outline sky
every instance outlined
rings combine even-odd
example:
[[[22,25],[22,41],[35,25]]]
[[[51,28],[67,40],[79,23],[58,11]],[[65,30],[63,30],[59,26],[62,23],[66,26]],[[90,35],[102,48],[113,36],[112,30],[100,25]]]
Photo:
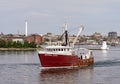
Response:
[[[68,24],[68,28],[69,32],[73,33],[77,33],[79,29],[79,26],[82,25],[84,26],[84,31],[81,33],[85,35],[90,35],[96,32],[98,32],[102,34],[103,35],[108,35],[108,32],[112,32],[113,31],[118,33],[119,36],[120,34],[120,0],[0,0],[0,32],[5,33],[3,34],[8,34],[12,33],[13,34],[24,34],[25,32],[25,20],[29,21],[28,22],[28,34],[36,34],[34,33],[41,34],[45,34],[49,32],[51,33],[60,34],[62,31],[62,26],[66,21]]]

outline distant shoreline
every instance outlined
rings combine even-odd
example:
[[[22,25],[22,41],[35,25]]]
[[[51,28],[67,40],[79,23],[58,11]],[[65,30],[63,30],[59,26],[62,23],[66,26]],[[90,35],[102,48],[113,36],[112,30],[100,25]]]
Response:
[[[40,50],[42,48],[0,48],[0,51],[29,51]]]

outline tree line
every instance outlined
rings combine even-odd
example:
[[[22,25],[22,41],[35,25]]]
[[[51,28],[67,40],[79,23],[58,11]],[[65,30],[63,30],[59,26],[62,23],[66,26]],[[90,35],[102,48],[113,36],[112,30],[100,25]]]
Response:
[[[35,42],[32,42],[30,43],[26,41],[25,42],[15,41],[7,40],[9,41],[1,40],[0,41],[0,48],[36,48],[37,46]]]

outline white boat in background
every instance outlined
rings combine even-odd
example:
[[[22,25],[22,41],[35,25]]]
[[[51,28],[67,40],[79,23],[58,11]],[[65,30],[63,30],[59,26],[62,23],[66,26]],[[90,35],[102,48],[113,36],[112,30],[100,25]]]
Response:
[[[101,49],[104,50],[108,50],[109,49],[106,42],[107,41],[103,41]]]

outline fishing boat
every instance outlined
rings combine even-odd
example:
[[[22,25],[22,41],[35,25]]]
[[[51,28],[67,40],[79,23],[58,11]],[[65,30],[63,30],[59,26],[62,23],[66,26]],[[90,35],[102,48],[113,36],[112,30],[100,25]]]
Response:
[[[51,68],[69,68],[80,67],[84,67],[93,65],[94,61],[94,58],[91,50],[88,50],[84,48],[76,48],[74,45],[75,44],[78,37],[83,29],[83,27],[82,25],[75,39],[72,44],[72,45],[70,45],[68,39],[68,35],[67,26],[65,26],[64,36],[64,40],[65,42],[63,44],[59,45],[50,45],[45,47],[44,50],[39,50],[38,53],[39,58],[41,65],[42,69]]]

